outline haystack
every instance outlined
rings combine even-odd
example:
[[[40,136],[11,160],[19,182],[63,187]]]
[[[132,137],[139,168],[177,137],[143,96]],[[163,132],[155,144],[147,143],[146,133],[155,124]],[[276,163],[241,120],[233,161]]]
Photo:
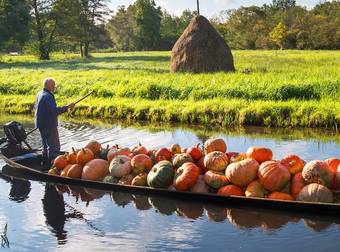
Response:
[[[233,57],[230,49],[224,40],[205,17],[196,15],[185,30],[172,49],[171,62],[171,72],[192,72],[196,73],[226,71],[235,71]]]

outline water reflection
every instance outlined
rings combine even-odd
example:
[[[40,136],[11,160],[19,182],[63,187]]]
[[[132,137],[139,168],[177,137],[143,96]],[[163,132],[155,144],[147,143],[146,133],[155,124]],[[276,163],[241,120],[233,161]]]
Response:
[[[67,194],[77,199],[82,198],[82,201],[87,201],[87,207],[90,202],[100,198],[107,194],[115,205],[122,208],[130,205],[141,211],[152,210],[158,214],[168,216],[176,215],[176,216],[194,221],[201,219],[206,219],[212,222],[228,222],[238,229],[249,231],[253,229],[259,229],[265,232],[275,233],[276,231],[280,230],[290,223],[297,223],[301,221],[309,228],[316,232],[326,231],[332,224],[340,224],[340,217],[335,217],[289,212],[247,208],[227,208],[216,205],[204,204],[168,198],[156,197],[149,197],[144,195],[140,195],[118,192],[113,192],[105,193],[104,191],[77,187],[68,187],[64,185],[56,185],[59,194]],[[60,218],[61,222],[64,219]]]
[[[64,229],[66,219],[65,210],[65,204],[64,199],[62,194],[58,193],[56,187],[52,185],[46,184],[44,196],[42,200],[43,209],[46,220],[46,224],[50,227],[52,232],[58,240],[58,244],[65,244],[67,240],[67,233]]]
[[[7,176],[2,173],[0,173],[0,178],[1,178],[12,185],[11,186],[9,194],[9,199],[19,203],[24,201],[27,199],[28,199],[30,191],[31,191],[31,184],[29,181],[21,179],[19,179]]]

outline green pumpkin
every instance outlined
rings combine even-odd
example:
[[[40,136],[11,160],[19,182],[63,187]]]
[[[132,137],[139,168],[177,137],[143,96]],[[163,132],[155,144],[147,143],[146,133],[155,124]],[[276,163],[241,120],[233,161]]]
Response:
[[[109,146],[108,144],[106,148],[101,150],[99,156],[101,159],[106,160],[107,160],[107,155],[110,150]]]
[[[153,167],[149,173],[148,172],[147,181],[149,186],[155,188],[167,188],[172,184],[173,180],[174,172],[172,164],[168,161],[161,161]]]
[[[173,164],[175,168],[179,168],[180,167],[185,163],[189,162],[193,163],[194,162],[192,158],[189,154],[183,153],[181,154],[176,154],[173,159]]]
[[[104,184],[105,183],[117,184],[120,178],[112,177],[114,176],[106,176],[103,180]]]

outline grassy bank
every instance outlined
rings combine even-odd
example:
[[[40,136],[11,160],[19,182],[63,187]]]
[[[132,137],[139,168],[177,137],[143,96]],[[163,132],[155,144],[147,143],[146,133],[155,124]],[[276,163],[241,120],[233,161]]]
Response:
[[[335,128],[340,127],[340,77],[338,72],[340,68],[340,51],[234,51],[237,72],[230,74],[223,73],[209,74],[169,74],[169,52],[151,52],[96,54],[91,59],[81,60],[75,55],[55,55],[51,62],[40,62],[31,56],[5,57],[0,65],[0,109],[9,113],[32,113],[32,106],[34,95],[41,87],[41,80],[47,76],[53,76],[59,82],[57,98],[59,103],[73,100],[91,90],[95,90],[95,97],[82,103],[73,115],[95,118],[114,118],[126,120],[139,120],[193,123],[205,125],[253,125],[295,127],[320,127]]]

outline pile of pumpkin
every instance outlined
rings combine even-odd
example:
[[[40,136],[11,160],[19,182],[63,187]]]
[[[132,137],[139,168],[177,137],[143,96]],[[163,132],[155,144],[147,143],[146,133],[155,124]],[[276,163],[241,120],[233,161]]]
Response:
[[[211,139],[205,142],[203,150],[199,145],[188,148],[181,148],[178,144],[174,144],[169,148],[161,148],[157,150],[148,150],[140,144],[131,148],[117,146],[102,148],[101,144],[93,140],[80,150],[73,149],[64,155],[58,156],[54,161],[54,167],[48,172],[50,174],[79,179],[136,186],[143,186],[181,191],[189,191],[199,193],[214,193],[224,196],[240,196],[266,198],[280,200],[292,200],[329,203],[335,202],[332,190],[340,189],[340,159],[333,158],[323,161],[317,160],[306,163],[298,155],[289,155],[280,160],[272,160],[273,154],[269,148],[252,146],[244,153],[227,152],[227,147],[224,139]]]

